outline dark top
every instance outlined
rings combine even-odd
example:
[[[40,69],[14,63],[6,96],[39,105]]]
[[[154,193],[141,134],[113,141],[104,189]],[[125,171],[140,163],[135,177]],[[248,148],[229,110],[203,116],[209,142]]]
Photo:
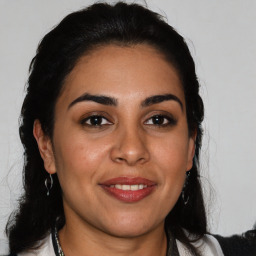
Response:
[[[248,231],[247,232],[241,235],[235,235],[228,237],[223,237],[219,235],[214,235],[214,236],[218,241],[222,249],[224,255],[227,256],[256,256],[256,229]]]

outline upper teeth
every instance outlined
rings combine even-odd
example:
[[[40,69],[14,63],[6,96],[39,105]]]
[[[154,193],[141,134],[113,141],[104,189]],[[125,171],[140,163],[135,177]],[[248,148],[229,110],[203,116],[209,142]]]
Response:
[[[131,190],[133,191],[140,190],[147,187],[147,185],[142,184],[130,185],[126,185],[117,184],[109,186],[112,188],[115,188],[123,190]]]

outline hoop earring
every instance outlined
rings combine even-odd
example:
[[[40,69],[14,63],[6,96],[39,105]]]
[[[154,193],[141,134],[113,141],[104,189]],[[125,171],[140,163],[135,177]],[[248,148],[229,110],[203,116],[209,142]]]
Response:
[[[45,185],[47,192],[47,196],[51,195],[50,194],[50,191],[53,185],[53,179],[50,173],[49,175],[45,180]]]
[[[187,174],[186,179],[182,192],[182,197],[184,205],[188,205],[187,204],[189,200],[189,194],[187,197],[185,194],[186,187],[187,187],[190,175],[190,171],[187,171],[186,176]]]

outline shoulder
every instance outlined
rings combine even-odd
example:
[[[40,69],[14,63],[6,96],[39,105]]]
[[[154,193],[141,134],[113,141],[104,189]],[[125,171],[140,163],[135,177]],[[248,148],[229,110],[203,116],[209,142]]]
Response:
[[[223,251],[226,256],[232,255],[233,256],[245,255],[248,256],[255,256],[256,254],[256,229],[245,232],[241,235],[233,235],[229,237],[225,237],[218,235],[214,235],[214,236],[218,241],[220,244]]]
[[[45,239],[40,242],[41,246],[40,245],[39,249],[27,252],[23,252],[16,255],[15,254],[11,254],[8,256],[47,256],[55,256],[55,253],[53,248],[52,237],[50,233]]]
[[[219,243],[215,237],[211,235],[206,234],[200,239],[195,242],[191,243],[201,252],[202,255],[213,256],[224,256],[223,252]],[[188,255],[188,252],[186,248],[182,243],[177,240],[177,245],[180,255]]]

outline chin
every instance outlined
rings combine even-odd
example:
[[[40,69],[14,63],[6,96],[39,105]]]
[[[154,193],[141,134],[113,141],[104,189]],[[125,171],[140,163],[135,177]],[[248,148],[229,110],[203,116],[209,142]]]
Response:
[[[115,237],[124,238],[133,238],[137,237],[142,236],[151,230],[146,228],[140,227],[142,228],[134,227],[129,226],[131,227],[126,227],[122,228],[118,227],[119,228],[113,228],[107,231],[109,234]]]
[[[105,232],[110,233],[112,236],[126,238],[132,238],[136,237],[141,236],[156,228],[157,224],[156,226],[152,221],[146,221],[145,218],[137,219],[132,219],[134,218],[129,219],[125,218],[127,219],[116,219],[116,221],[107,227],[105,227]]]

